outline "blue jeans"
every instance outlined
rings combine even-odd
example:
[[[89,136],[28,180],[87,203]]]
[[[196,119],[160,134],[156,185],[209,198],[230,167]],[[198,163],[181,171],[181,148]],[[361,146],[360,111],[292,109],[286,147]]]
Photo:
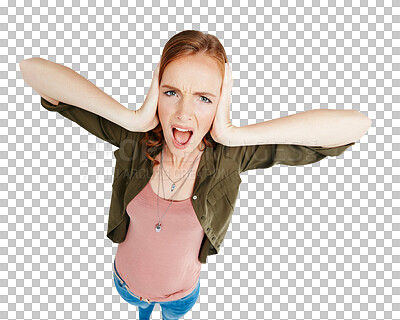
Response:
[[[139,312],[139,320],[149,320],[152,312],[156,303],[160,304],[162,311],[162,320],[174,320],[178,319],[182,317],[188,312],[189,312],[196,302],[200,292],[200,277],[195,289],[190,293],[186,296],[180,299],[176,300],[163,302],[149,301],[142,300],[131,292],[129,288],[118,272],[115,263],[115,258],[114,260],[113,277],[115,286],[118,292],[123,299],[130,304],[138,306]]]

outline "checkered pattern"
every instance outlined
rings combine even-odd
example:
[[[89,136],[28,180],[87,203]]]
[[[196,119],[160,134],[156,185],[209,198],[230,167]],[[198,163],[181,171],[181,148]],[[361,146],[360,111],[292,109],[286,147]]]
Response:
[[[139,108],[144,100],[164,45],[176,33],[186,29],[196,29],[216,35],[225,47],[233,70],[234,83],[231,112],[233,125],[243,126],[311,109],[325,108],[359,110],[374,121],[367,134],[343,155],[306,166],[292,167],[280,165],[264,170],[257,169],[244,174],[232,222],[219,254],[208,258],[208,264],[202,267],[202,285],[199,301],[184,319],[400,319],[400,259],[399,176],[393,174],[399,155],[392,146],[392,136],[399,135],[399,61],[400,9],[398,1],[256,1],[180,1],[105,1],[63,2],[11,1],[1,1],[1,57],[3,97],[1,103],[2,142],[1,223],[1,296],[0,301],[1,319],[138,319],[137,308],[123,301],[113,286],[112,263],[117,247],[105,236],[110,199],[115,147],[107,144],[58,114],[49,112],[40,106],[40,96],[21,79],[18,61],[37,56],[68,66],[92,81],[105,92],[131,109]],[[161,319],[161,308],[156,304],[151,319]]]

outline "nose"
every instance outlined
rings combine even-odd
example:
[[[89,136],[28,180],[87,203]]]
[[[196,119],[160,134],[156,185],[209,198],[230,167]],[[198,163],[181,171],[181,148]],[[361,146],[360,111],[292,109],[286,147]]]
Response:
[[[176,115],[177,118],[183,121],[189,121],[192,119],[193,109],[193,105],[192,96],[190,95],[183,95],[183,98],[178,102],[178,106],[177,110]]]

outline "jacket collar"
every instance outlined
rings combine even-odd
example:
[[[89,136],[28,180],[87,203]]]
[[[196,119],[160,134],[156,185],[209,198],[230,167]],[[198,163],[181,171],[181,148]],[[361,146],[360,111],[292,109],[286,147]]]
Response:
[[[198,188],[201,183],[206,177],[211,175],[215,173],[215,164],[216,152],[218,152],[220,146],[218,143],[215,148],[210,147],[206,147],[206,148],[201,156],[199,165],[197,170],[197,174],[194,187],[194,192],[197,192]],[[146,157],[143,152],[139,155],[145,159],[140,162],[147,170],[140,172],[145,175],[146,179],[141,179],[139,183],[137,184],[134,183],[135,179],[130,179],[126,188],[124,197],[124,201],[125,207],[137,194],[138,190],[141,190],[150,179],[153,171],[151,160]],[[161,152],[162,148],[158,147],[156,151],[149,152],[153,158],[154,157]],[[134,170],[131,170],[131,177],[132,177]],[[147,160],[146,164],[142,163]],[[137,192],[133,192],[135,189]]]
[[[214,158],[217,146],[214,148],[210,147],[206,147],[201,157],[198,169],[198,172],[202,171],[200,170],[205,170],[205,174],[208,176],[214,174],[215,172],[215,160]]]
[[[203,174],[202,170],[206,176],[207,176],[211,175],[215,173],[215,154],[217,147],[218,149],[218,143],[217,146],[213,148],[211,147],[206,146],[205,150],[201,156],[199,165],[198,170],[197,168],[199,174]],[[161,151],[162,150],[162,146],[161,146],[155,150],[151,155],[154,157],[158,155]],[[147,161],[152,161],[150,160],[146,157]]]

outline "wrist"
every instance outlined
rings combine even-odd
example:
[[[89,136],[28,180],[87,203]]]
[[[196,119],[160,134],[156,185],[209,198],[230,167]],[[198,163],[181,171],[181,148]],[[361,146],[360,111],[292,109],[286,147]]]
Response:
[[[130,118],[131,120],[130,131],[142,132],[146,132],[156,127],[159,121],[157,115],[151,114],[146,113],[144,109],[140,108],[142,109],[136,110],[131,110],[133,114]]]
[[[230,147],[233,142],[234,144],[236,132],[238,128],[231,123],[229,123],[223,128],[217,132],[217,138],[216,142]]]

